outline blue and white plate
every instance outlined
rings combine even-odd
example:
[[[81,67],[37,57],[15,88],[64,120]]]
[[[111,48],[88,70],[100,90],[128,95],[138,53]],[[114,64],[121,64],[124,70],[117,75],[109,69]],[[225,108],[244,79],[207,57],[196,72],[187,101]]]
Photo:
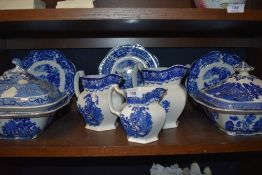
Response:
[[[190,67],[188,76],[186,82],[186,87],[189,94],[193,94],[198,91],[204,88],[207,88],[218,83],[227,78],[234,73],[235,73],[234,68],[235,66],[240,64],[242,62],[241,60],[237,55],[229,54],[219,51],[214,51],[205,55],[199,59],[192,63],[191,67]]]
[[[109,52],[102,61],[99,66],[98,70],[99,74],[103,74],[105,75],[113,73],[118,74],[123,77],[125,81],[124,84],[120,87],[124,88],[128,88],[133,87],[132,82],[132,71],[134,67],[137,63],[142,63],[145,68],[151,67],[154,68],[158,67],[159,65],[157,58],[150,53],[143,47],[141,45],[135,44],[130,44],[126,45],[122,45],[114,48],[109,51]],[[138,82],[142,82],[141,77],[142,76],[138,76]]]
[[[71,98],[74,93],[74,80],[75,72],[76,72],[74,64],[69,60],[60,52],[56,50],[34,50],[29,53],[22,62],[22,67],[29,73],[33,75],[37,78],[43,79],[48,81],[50,82],[60,90],[60,92],[66,92]]]

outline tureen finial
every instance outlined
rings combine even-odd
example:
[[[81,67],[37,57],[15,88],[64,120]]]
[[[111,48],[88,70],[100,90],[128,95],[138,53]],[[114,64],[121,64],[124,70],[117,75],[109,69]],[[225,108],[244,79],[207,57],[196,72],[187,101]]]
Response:
[[[23,69],[22,66],[22,62],[20,58],[14,58],[12,61],[12,62],[15,66],[14,70],[19,70]]]
[[[21,59],[17,58],[14,58],[12,61],[12,63],[16,65],[17,66],[21,66]]]
[[[247,72],[252,71],[255,69],[253,67],[248,65],[246,62],[242,61],[241,63],[237,65],[234,69],[235,69],[235,71],[239,72],[239,75],[249,75],[249,73]]]
[[[14,58],[12,61],[12,62],[15,66],[15,67],[11,69],[4,72],[2,77],[0,77],[0,79],[6,80],[9,79],[16,78],[21,77],[19,78],[23,77],[27,77],[28,76],[27,72],[23,69],[22,65],[22,61],[18,58]]]

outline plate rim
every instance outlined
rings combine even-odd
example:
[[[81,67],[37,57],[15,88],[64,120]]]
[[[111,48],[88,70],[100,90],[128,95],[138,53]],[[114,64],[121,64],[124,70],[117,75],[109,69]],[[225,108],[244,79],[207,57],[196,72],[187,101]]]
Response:
[[[110,58],[112,54],[120,49],[127,48],[132,48],[130,47],[136,48],[142,50],[149,55],[149,56],[154,63],[154,66],[157,67],[159,66],[159,62],[157,58],[146,49],[142,46],[139,44],[122,44],[124,45],[119,45],[112,48],[106,55],[100,63],[98,68],[98,72],[100,75],[105,74],[103,71],[103,67],[105,67],[105,64],[106,60]],[[115,58],[113,63],[112,61],[112,64],[110,72],[111,73],[107,72],[106,74],[114,73],[112,70],[113,66],[116,61]],[[135,57],[139,60],[142,60],[142,62],[149,63],[146,61],[142,59],[144,58],[138,58],[140,57],[130,55],[130,56]],[[124,57],[119,57],[118,60],[122,58],[125,58],[126,56]]]
[[[39,55],[39,53],[44,54],[47,52],[52,52],[53,54],[57,54],[60,56],[57,58],[61,58],[64,61],[69,65],[71,65],[71,69],[70,67],[63,67],[60,63],[56,61],[58,59],[56,58],[48,59],[44,59],[40,61],[54,61],[61,66],[65,73],[69,71],[64,71],[70,69],[74,74],[74,75],[76,74],[76,70],[75,66],[72,61],[67,58],[62,52],[56,49],[46,49],[44,50],[31,50],[22,60],[22,66],[27,72],[33,64],[32,65],[32,62],[30,66],[25,66],[25,63],[29,60],[34,58],[34,59],[36,58],[35,55]],[[66,92],[70,97],[71,98],[74,94],[74,82],[72,81],[71,83],[65,83],[65,89],[64,92]],[[68,87],[67,89],[66,86],[69,84],[70,84],[72,88],[71,91]],[[65,82],[68,81],[66,77],[65,79]],[[38,56],[37,59],[42,58]],[[57,87],[59,91],[60,91],[59,87]],[[30,72],[30,74],[35,75]],[[41,78],[37,76],[35,76],[38,78]],[[74,79],[75,78],[71,79],[74,80]],[[45,78],[44,80],[46,80]]]
[[[193,78],[192,75],[194,74],[198,74],[194,71],[193,70],[197,68],[199,72],[198,75],[199,75],[201,71],[200,67],[204,64],[199,65],[198,63],[205,58],[206,59],[207,59],[209,55],[217,54],[221,55],[222,54],[224,55],[223,58],[226,56],[227,57],[231,56],[235,60],[239,59],[239,64],[242,61],[240,57],[236,54],[226,53],[228,52],[221,51],[215,50],[217,51],[211,51],[201,56],[192,63],[190,68],[188,72],[188,75],[186,79],[186,88],[189,94],[194,94],[195,90],[192,89],[200,90],[202,90],[197,87],[194,87],[192,82],[193,82],[197,83],[197,79]],[[209,65],[213,64],[214,62],[206,65],[206,66]],[[233,67],[232,65],[225,63],[228,65]],[[198,80],[200,78],[199,76]],[[222,58],[217,58],[220,59]]]

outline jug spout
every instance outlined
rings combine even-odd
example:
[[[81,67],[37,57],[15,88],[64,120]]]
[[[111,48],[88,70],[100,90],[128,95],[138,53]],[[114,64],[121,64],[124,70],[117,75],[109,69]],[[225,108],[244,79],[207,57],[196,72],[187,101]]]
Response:
[[[188,67],[183,65],[175,65],[173,66],[172,66],[168,69],[170,70],[172,74],[171,73],[171,77],[174,77],[174,79],[179,79],[181,80],[186,74],[188,70]]]
[[[148,105],[149,103],[158,102],[161,100],[167,90],[163,88],[147,87],[135,87],[137,88],[132,88],[126,89],[126,96],[127,104],[140,105]]]
[[[174,65],[168,68],[164,67],[152,68],[143,69],[142,72],[142,74],[144,81],[145,84],[151,84],[149,85],[156,84],[160,85],[167,84],[180,84],[181,79],[186,75],[188,69],[189,68],[183,65]]]
[[[162,98],[166,92],[167,90],[168,89],[160,88],[155,88],[153,91],[154,96],[153,94],[154,97],[153,98],[157,99],[155,100],[159,102]]]

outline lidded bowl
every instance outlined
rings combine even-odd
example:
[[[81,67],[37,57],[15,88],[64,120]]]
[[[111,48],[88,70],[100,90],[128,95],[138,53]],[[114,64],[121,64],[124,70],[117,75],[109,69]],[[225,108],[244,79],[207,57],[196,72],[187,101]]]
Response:
[[[66,92],[62,93],[57,89],[50,83],[44,80],[37,79],[32,75],[28,73],[20,67],[20,60],[16,59],[12,61],[16,66],[16,67],[3,73],[0,77],[0,139],[32,139],[38,136],[51,122],[56,111],[64,106],[69,103],[70,99]]]
[[[213,86],[200,90],[192,95],[193,99],[204,106],[207,113],[212,122],[216,124],[219,128],[225,131],[231,135],[245,135],[262,134],[262,80],[257,77],[248,73],[255,69],[243,62],[239,66],[235,67],[235,71],[239,73],[234,74],[225,80]]]

